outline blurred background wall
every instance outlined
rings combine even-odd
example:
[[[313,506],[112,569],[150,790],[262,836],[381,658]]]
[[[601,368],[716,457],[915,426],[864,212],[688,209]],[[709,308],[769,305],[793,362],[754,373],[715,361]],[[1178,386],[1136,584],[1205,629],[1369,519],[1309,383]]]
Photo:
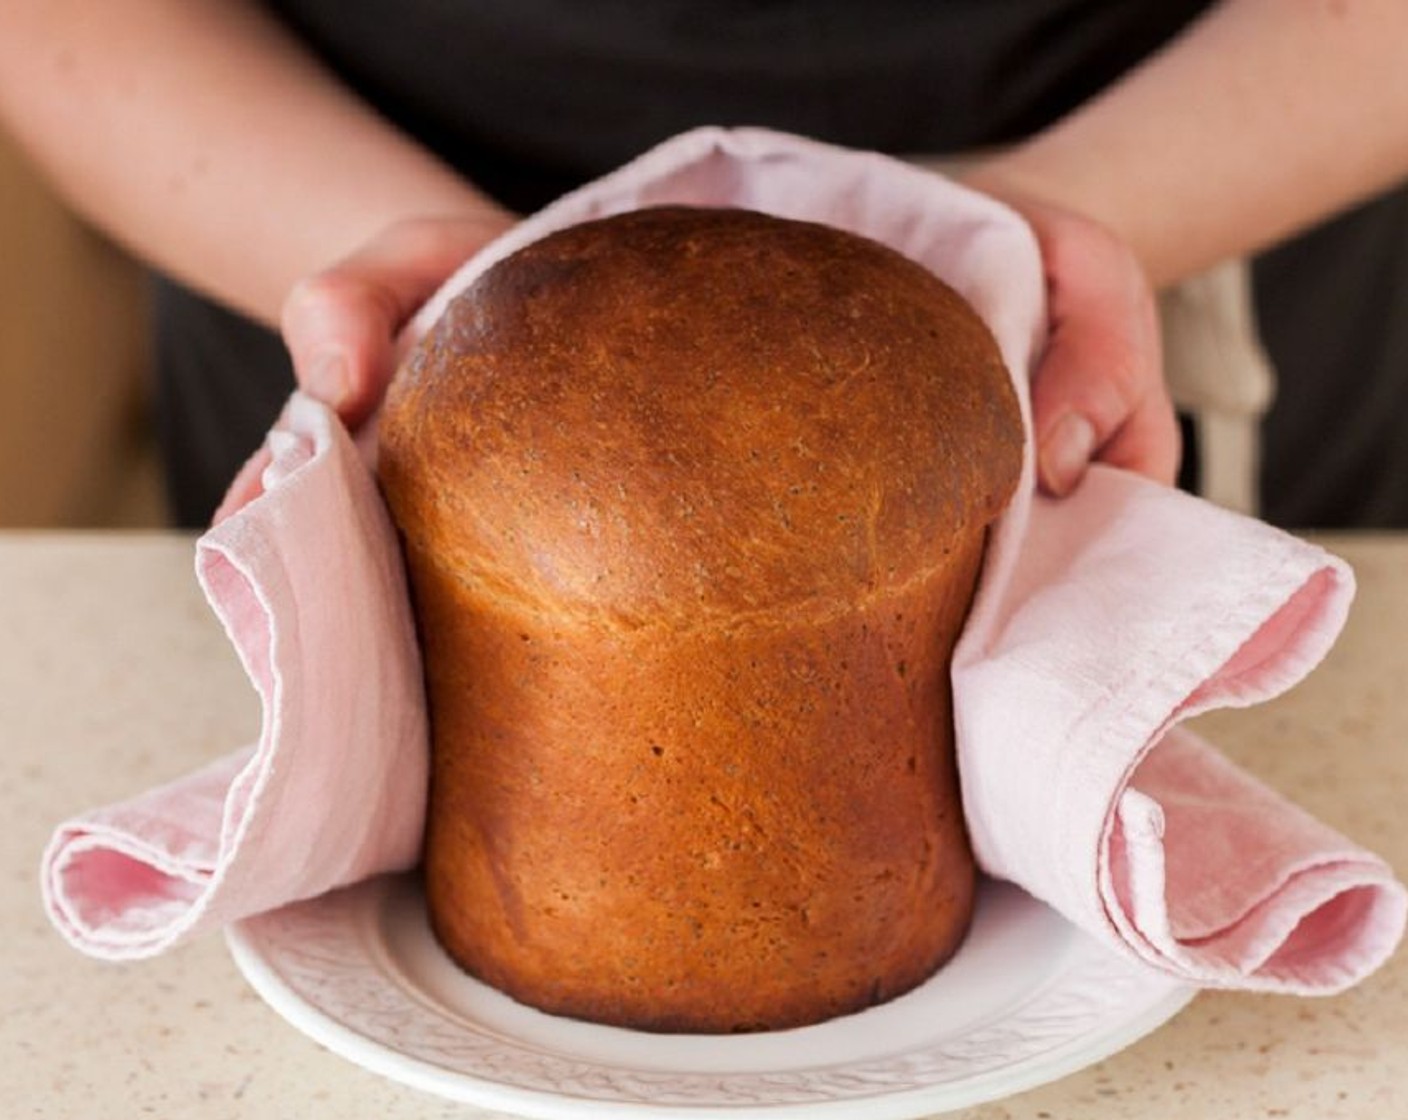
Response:
[[[141,269],[114,247],[68,213],[6,139],[0,135],[0,527],[148,527],[163,524],[164,511],[157,457],[151,434],[148,386],[149,355],[145,281]]]

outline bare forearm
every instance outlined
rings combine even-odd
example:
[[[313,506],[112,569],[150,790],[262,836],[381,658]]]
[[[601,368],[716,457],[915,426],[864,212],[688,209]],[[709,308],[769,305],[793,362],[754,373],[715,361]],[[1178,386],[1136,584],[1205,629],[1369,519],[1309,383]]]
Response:
[[[218,298],[272,325],[293,282],[343,256],[392,222],[413,215],[499,213],[489,201],[352,97],[252,1],[236,0],[16,0],[8,8],[0,41],[0,115],[76,208],[139,254]]]
[[[1027,194],[1069,207],[1101,221],[1130,242],[1155,284],[1172,282],[1227,257],[1263,248],[1321,218],[1385,188],[1408,174],[1408,4],[1397,0],[1226,0],[1179,38],[1116,85],[1042,134],[974,168],[971,181],[998,194]]]

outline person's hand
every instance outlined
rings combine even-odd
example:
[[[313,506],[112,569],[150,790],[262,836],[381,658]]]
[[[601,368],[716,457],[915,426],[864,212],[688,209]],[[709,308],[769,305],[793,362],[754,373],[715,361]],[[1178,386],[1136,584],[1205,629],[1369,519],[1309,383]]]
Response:
[[[1044,263],[1049,322],[1048,338],[1038,359],[1031,386],[1039,486],[1048,493],[1060,497],[1072,492],[1093,460],[1128,469],[1167,484],[1175,480],[1180,453],[1180,433],[1162,373],[1161,342],[1154,295],[1140,265],[1130,249],[1108,229],[1070,211],[1024,197],[1002,199],[1024,216],[1036,236]]]
[[[418,309],[462,263],[517,220],[505,211],[487,211],[468,216],[414,219],[395,223],[344,259],[296,284],[289,294],[282,309],[282,330],[301,390],[332,407],[353,431],[375,411],[395,370],[396,337]],[[212,520],[216,525],[259,496],[270,452],[266,444],[238,472]]]
[[[507,211],[488,210],[472,215],[408,220],[396,223],[336,264],[299,282],[289,293],[282,310],[281,326],[299,386],[311,396],[331,406],[349,428],[356,428],[375,410],[394,371],[396,337],[417,310],[463,262],[516,221]]]

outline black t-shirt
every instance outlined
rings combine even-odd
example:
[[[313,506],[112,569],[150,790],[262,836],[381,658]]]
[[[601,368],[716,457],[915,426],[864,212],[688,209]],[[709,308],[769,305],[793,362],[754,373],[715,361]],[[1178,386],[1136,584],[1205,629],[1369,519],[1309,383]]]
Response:
[[[527,213],[676,133],[701,124],[762,125],[849,146],[902,154],[963,152],[1011,142],[1046,126],[1122,75],[1196,17],[1208,0],[1133,4],[1063,0],[599,0],[409,0],[395,5],[339,0],[278,0],[270,7],[370,104],[510,208]],[[1284,385],[1266,437],[1266,514],[1285,525],[1408,524],[1408,442],[1394,439],[1392,422],[1408,405],[1408,316],[1391,312],[1408,304],[1408,198],[1394,196],[1258,263],[1255,279],[1263,332]],[[238,464],[253,451],[293,385],[287,359],[276,337],[183,290],[162,282],[158,292],[158,344],[163,422],[174,508],[183,525],[205,523]],[[1327,442],[1327,417],[1344,415],[1348,426],[1332,472],[1311,462]]]

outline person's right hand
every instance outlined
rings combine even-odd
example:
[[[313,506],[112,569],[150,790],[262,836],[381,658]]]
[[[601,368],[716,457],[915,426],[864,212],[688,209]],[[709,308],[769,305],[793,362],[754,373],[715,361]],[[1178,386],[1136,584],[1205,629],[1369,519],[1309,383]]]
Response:
[[[395,371],[396,338],[422,304],[469,258],[517,221],[506,211],[486,210],[481,214],[412,219],[395,223],[339,262],[297,283],[286,298],[282,312],[282,330],[300,389],[333,408],[350,430],[355,430],[375,411]],[[212,521],[217,524],[262,494],[262,477],[271,454],[265,445],[245,464],[231,484]]]
[[[396,223],[337,263],[299,282],[290,292],[282,308],[281,327],[301,390],[332,407],[350,429],[355,429],[375,411],[394,372],[396,338],[422,304],[471,256],[517,221],[507,210],[487,209],[481,214],[419,218]]]

